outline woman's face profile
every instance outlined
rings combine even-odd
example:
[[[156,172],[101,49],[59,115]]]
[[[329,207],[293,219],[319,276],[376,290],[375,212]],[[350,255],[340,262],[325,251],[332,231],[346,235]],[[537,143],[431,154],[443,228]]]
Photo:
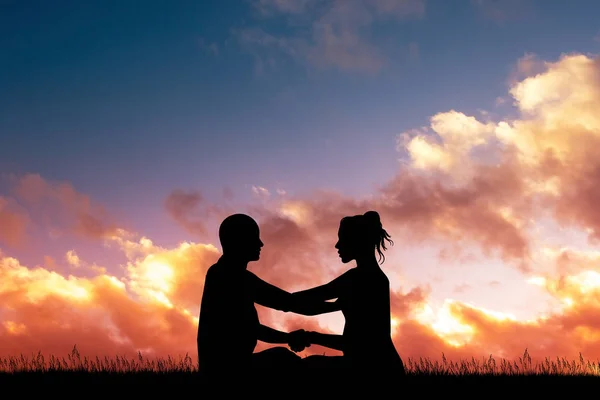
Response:
[[[338,253],[340,258],[343,263],[347,263],[355,259],[355,254],[356,246],[354,242],[352,232],[349,228],[347,224],[341,223],[338,232],[338,240],[335,246],[336,249],[338,249]]]

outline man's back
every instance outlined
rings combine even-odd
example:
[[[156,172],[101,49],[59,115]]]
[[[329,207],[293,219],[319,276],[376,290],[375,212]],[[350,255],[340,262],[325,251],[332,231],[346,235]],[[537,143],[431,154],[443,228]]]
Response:
[[[249,362],[257,342],[257,330],[259,326],[259,321],[254,302],[254,296],[247,282],[248,270],[236,270],[221,260],[208,269],[206,277],[199,318],[198,335],[198,356],[201,369],[228,368],[232,366],[238,367]]]

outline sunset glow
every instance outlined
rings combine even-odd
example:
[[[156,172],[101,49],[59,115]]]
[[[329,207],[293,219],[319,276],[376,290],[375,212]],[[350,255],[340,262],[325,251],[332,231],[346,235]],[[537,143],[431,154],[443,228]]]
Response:
[[[250,1],[231,12],[175,6],[167,12],[149,7],[147,18],[125,8],[102,15],[124,30],[130,26],[110,19],[113,12],[132,22],[131,36],[95,37],[108,23],[86,28],[77,22],[103,11],[90,4],[59,18],[57,30],[32,33],[12,23],[0,44],[10,69],[0,73],[0,134],[3,138],[0,150],[0,356],[37,353],[67,354],[75,344],[83,355],[127,354],[196,356],[196,332],[206,270],[221,256],[217,225],[229,214],[245,211],[259,222],[264,246],[259,260],[248,267],[265,280],[291,292],[327,283],[355,264],[342,264],[334,247],[341,217],[377,210],[394,242],[382,266],[391,283],[391,336],[401,357],[519,357],[527,347],[532,358],[600,356],[600,48],[591,31],[600,27],[586,20],[575,31],[558,17],[581,18],[599,11],[561,10],[554,20],[547,9],[531,10],[539,19],[528,23],[525,11],[490,1],[463,1],[460,17],[450,18],[450,6],[420,1]],[[258,307],[262,323],[285,330],[301,329],[341,333],[344,317],[339,313],[308,318]],[[16,2],[0,20],[0,27],[15,18],[44,22],[55,14],[27,10]],[[338,353],[314,345],[301,354]],[[213,17],[224,29],[206,29]],[[165,28],[154,29],[158,16],[165,19]],[[77,37],[98,47],[82,46]]]

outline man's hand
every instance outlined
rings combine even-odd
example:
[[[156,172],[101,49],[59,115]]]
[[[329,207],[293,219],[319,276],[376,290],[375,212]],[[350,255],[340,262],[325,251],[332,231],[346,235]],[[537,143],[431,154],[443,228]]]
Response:
[[[304,329],[299,329],[288,334],[288,345],[292,351],[297,352],[303,351],[306,347],[310,347],[310,342],[309,342],[307,333]]]

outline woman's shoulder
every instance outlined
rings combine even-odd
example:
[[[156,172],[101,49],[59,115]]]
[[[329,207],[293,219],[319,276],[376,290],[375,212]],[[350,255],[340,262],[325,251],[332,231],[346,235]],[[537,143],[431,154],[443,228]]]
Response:
[[[352,267],[354,268],[351,268],[345,272],[339,277],[341,277],[345,279],[351,279],[358,276],[360,272],[357,267]]]
[[[385,286],[389,286],[389,280],[386,274],[380,269],[372,269],[368,271],[365,271],[365,276],[361,276],[360,279],[368,280],[370,282],[379,286],[381,285]]]
[[[344,280],[359,280],[364,281],[379,282],[389,284],[389,280],[386,274],[382,270],[378,269],[366,270],[368,269],[362,270],[356,267],[354,267],[341,274],[340,278]]]
[[[357,270],[355,267],[346,271],[340,275],[335,280],[338,286],[345,287],[352,286],[354,281],[358,278],[357,275]]]

